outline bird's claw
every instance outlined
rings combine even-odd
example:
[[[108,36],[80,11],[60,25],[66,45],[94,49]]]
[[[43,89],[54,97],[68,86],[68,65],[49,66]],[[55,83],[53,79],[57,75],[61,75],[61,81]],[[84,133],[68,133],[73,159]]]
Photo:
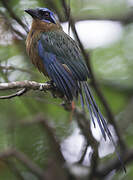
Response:
[[[53,80],[49,80],[51,81],[47,81],[47,84],[49,84],[54,88],[56,88],[56,86]]]

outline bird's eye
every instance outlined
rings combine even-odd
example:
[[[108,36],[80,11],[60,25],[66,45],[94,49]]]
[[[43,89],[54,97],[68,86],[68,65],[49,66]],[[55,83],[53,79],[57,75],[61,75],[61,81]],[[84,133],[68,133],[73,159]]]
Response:
[[[44,12],[44,16],[47,17],[49,17],[49,13],[48,12]]]
[[[44,17],[48,18],[49,16],[49,12],[43,11],[41,11],[43,10],[39,11],[39,14],[43,17]]]
[[[39,13],[42,17],[44,14],[44,12],[43,11],[39,11]]]

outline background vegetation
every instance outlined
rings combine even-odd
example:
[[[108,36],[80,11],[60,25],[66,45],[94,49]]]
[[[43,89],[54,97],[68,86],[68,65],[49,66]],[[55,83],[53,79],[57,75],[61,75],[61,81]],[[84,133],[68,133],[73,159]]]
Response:
[[[116,132],[116,137],[114,137],[118,142],[122,156],[127,168],[127,173],[125,174],[122,169],[120,171],[120,164],[110,142],[104,142],[98,130],[91,133],[89,122],[89,115],[85,116],[81,111],[77,109],[70,123],[71,112],[68,111],[61,105],[62,99],[52,97],[50,91],[46,92],[37,90],[31,90],[19,97],[0,99],[0,180],[13,180],[20,179],[29,180],[44,179],[48,180],[59,179],[63,180],[66,179],[98,179],[131,180],[133,176],[133,139],[132,141],[133,133],[133,70],[133,16],[132,1],[122,0],[71,0],[66,2],[71,9],[71,15],[75,21],[92,20],[106,20],[120,23],[122,30],[122,35],[118,40],[110,44],[91,49],[87,48],[85,53],[90,55],[89,62],[91,65],[94,77],[91,82],[94,92],[95,98],[102,112],[110,123]],[[46,7],[56,11],[61,23],[65,22],[69,19],[64,2],[66,1],[58,0],[0,0],[0,83],[26,80],[40,82],[44,82],[48,80],[34,68],[26,54],[25,47],[25,41],[31,19],[24,12],[25,8]],[[0,90],[0,96],[5,96],[16,92],[16,89]],[[101,95],[102,92],[107,102],[107,104]],[[70,23],[73,28],[73,22],[70,17]],[[99,91],[96,87],[100,87],[100,94],[96,92]],[[77,101],[77,107],[81,108],[79,104]]]

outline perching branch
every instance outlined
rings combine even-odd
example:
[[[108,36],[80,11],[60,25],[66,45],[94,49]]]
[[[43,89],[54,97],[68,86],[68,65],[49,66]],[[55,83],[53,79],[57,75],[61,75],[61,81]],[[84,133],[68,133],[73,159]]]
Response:
[[[32,90],[47,91],[47,90],[51,91],[51,92],[54,96],[55,97],[60,97],[64,98],[65,101],[65,98],[59,90],[55,87],[54,86],[53,84],[49,83],[39,83],[34,81],[30,81],[24,80],[26,81],[18,81],[6,83],[0,83],[0,90],[4,90],[17,89],[22,89],[17,92],[10,95],[2,96],[0,96],[0,99],[8,99],[18,96],[20,96],[29,91]]]
[[[26,81],[18,81],[6,83],[0,83],[0,90],[5,90],[16,89],[20,88],[19,89],[23,88],[22,89],[26,88],[28,90],[44,90],[42,91],[48,90],[52,90],[52,85],[48,83],[39,83],[34,81],[30,81],[24,80]]]

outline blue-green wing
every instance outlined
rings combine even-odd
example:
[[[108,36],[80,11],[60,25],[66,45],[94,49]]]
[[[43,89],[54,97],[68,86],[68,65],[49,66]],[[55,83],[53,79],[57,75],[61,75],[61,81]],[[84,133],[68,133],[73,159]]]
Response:
[[[67,66],[70,70],[73,76],[73,78],[79,81],[83,81],[88,79],[87,78],[89,75],[89,73],[86,65],[84,61],[79,48],[77,44],[72,38],[62,31],[61,30],[59,31],[55,31],[42,33],[41,37],[40,39],[44,49],[48,52],[54,54],[60,63],[63,64],[67,65]]]

